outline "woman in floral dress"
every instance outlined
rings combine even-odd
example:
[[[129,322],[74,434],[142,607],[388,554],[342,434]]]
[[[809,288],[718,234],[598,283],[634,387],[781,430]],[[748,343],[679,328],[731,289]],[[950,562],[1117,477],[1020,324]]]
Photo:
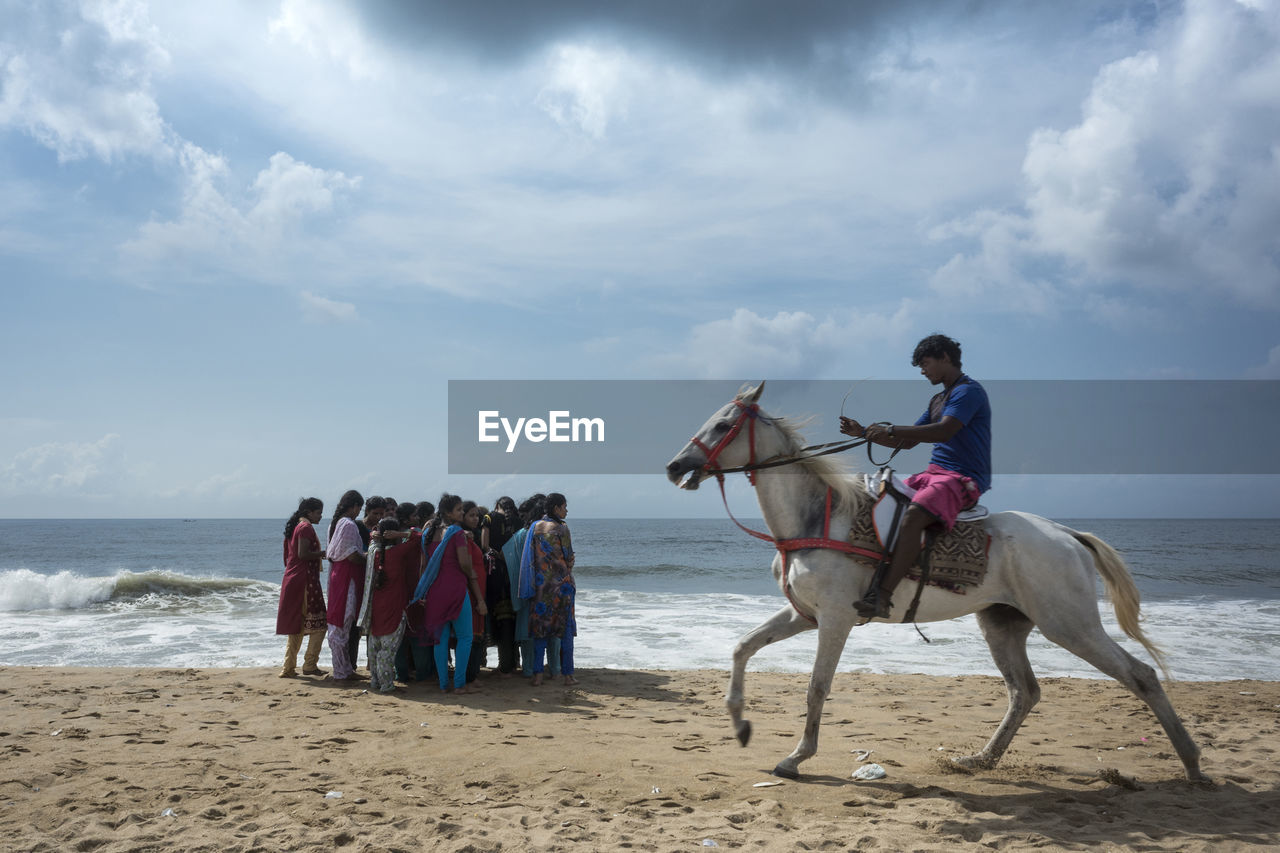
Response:
[[[549,638],[561,638],[561,670],[566,686],[579,683],[573,674],[573,637],[577,627],[574,618],[574,602],[576,582],[573,576],[574,556],[569,529],[564,522],[567,515],[567,502],[563,494],[553,493],[546,498],[546,515],[531,528],[526,539],[521,570],[521,597],[528,599],[529,615],[529,635],[534,640],[532,686],[538,686],[542,683]]]

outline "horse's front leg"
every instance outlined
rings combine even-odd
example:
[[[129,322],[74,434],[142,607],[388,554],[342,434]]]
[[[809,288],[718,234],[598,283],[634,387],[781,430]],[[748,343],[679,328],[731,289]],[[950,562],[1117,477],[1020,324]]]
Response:
[[[820,614],[819,619],[819,636],[817,653],[807,693],[806,721],[803,735],[795,750],[775,767],[773,774],[784,778],[795,779],[799,777],[798,765],[816,753],[822,709],[831,688],[833,676],[849,633],[855,621],[855,612],[849,607],[847,615]]]
[[[730,682],[726,699],[726,703],[736,735],[742,746],[746,746],[751,736],[751,724],[742,717],[745,703],[743,688],[746,664],[754,654],[767,645],[815,627],[813,623],[801,616],[788,604],[759,626],[743,637],[735,647]]]

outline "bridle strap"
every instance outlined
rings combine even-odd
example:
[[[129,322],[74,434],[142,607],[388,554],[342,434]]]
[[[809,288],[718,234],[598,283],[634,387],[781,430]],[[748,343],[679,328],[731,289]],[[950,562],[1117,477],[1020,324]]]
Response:
[[[719,456],[739,434],[744,422],[749,421],[749,446],[750,452],[749,465],[735,470],[754,470],[755,462],[755,423],[759,413],[759,408],[757,403],[745,404],[739,400],[734,400],[734,405],[743,411],[727,433],[713,448],[709,448],[696,436],[690,440],[693,445],[704,452],[708,458],[702,467],[720,476],[725,469],[715,468],[715,462]],[[749,475],[749,479],[754,486],[754,477]]]
[[[884,553],[856,547],[849,542],[830,538],[832,490],[829,486],[826,491],[823,536],[819,537],[802,537],[787,539],[778,539],[769,534],[751,529],[737,520],[727,502],[724,477],[717,473],[716,478],[720,488],[723,503],[727,513],[736,526],[753,537],[772,543],[781,555],[782,589],[793,609],[807,620],[817,625],[817,620],[800,607],[793,596],[789,579],[789,556],[792,551],[815,549],[834,550],[863,557],[878,562],[884,559]]]

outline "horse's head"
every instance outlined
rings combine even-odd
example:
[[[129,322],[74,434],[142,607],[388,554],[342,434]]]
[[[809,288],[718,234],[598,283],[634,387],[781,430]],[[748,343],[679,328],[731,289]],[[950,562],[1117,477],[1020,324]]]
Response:
[[[756,462],[784,451],[779,444],[778,429],[758,429],[759,424],[772,425],[772,419],[762,413],[757,404],[765,385],[763,381],[756,388],[745,388],[734,399],[717,410],[666,467],[668,478],[682,489],[695,490],[703,479],[724,469],[738,467]]]

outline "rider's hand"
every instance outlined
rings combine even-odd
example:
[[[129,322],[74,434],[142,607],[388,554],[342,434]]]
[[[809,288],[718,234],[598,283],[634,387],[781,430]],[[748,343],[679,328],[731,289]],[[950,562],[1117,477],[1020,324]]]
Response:
[[[841,416],[840,421],[840,432],[855,438],[861,438],[865,436],[866,429],[855,420],[847,417]]]
[[[865,436],[868,441],[881,442],[887,442],[895,440],[889,431],[891,426],[883,424],[871,424],[865,430]]]

